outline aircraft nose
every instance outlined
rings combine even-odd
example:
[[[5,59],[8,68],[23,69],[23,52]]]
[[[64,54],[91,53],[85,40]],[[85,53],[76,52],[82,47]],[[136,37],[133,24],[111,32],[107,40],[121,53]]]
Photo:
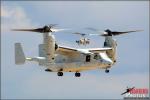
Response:
[[[107,61],[108,64],[111,65],[114,63],[111,61]]]
[[[105,59],[99,61],[104,64],[112,65],[114,63],[110,60],[103,60]]]

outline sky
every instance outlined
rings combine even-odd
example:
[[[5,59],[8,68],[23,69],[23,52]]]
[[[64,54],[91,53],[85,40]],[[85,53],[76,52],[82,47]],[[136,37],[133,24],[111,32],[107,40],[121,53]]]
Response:
[[[125,96],[119,95],[124,92],[127,86],[130,87],[134,86],[137,88],[149,88],[149,1],[20,1],[2,1],[1,6],[1,98],[4,99],[121,99]],[[56,42],[60,45],[68,46],[76,48],[102,47],[103,45],[104,38],[96,36],[89,37],[91,40],[91,44],[88,46],[82,46],[80,47],[75,43],[76,39],[79,39],[79,36],[71,34],[73,32],[79,32],[88,33],[92,32],[84,28],[91,27],[96,28],[102,31],[108,28],[114,31],[124,31],[140,29],[145,31],[135,33],[127,34],[115,37],[113,38],[117,39],[118,46],[117,47],[117,63],[110,69],[110,73],[105,73],[105,70],[100,69],[89,71],[82,72],[80,78],[74,77],[74,73],[64,73],[64,77],[58,77],[56,73],[50,73],[43,71],[46,69],[42,66],[39,66],[37,63],[27,62],[23,65],[15,65],[14,56],[14,43],[18,42],[22,43],[23,49],[27,57],[34,57],[38,56],[38,44],[42,43],[42,38],[41,34],[26,32],[13,32],[9,29],[16,28],[33,28],[42,27],[49,24],[58,24],[58,28],[70,28],[69,32],[61,32],[55,33]]]

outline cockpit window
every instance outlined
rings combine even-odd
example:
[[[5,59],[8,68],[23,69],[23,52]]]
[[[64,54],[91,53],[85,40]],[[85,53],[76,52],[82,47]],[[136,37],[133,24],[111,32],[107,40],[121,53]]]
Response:
[[[99,60],[97,59],[101,59],[100,55],[99,54],[95,54],[94,57],[94,59]]]

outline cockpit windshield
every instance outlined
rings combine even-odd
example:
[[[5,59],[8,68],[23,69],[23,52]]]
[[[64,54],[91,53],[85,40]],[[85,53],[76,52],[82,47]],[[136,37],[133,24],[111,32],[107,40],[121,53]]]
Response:
[[[101,59],[100,53],[99,55],[97,52],[94,56],[94,59],[99,60],[97,59]]]

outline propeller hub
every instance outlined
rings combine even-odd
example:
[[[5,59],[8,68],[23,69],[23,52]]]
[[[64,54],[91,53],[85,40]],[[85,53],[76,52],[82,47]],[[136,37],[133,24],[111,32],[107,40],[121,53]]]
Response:
[[[112,36],[112,32],[108,29],[104,31],[108,33],[107,34],[108,36]]]
[[[52,32],[51,29],[52,28],[48,26],[44,26],[43,29],[44,32]]]

